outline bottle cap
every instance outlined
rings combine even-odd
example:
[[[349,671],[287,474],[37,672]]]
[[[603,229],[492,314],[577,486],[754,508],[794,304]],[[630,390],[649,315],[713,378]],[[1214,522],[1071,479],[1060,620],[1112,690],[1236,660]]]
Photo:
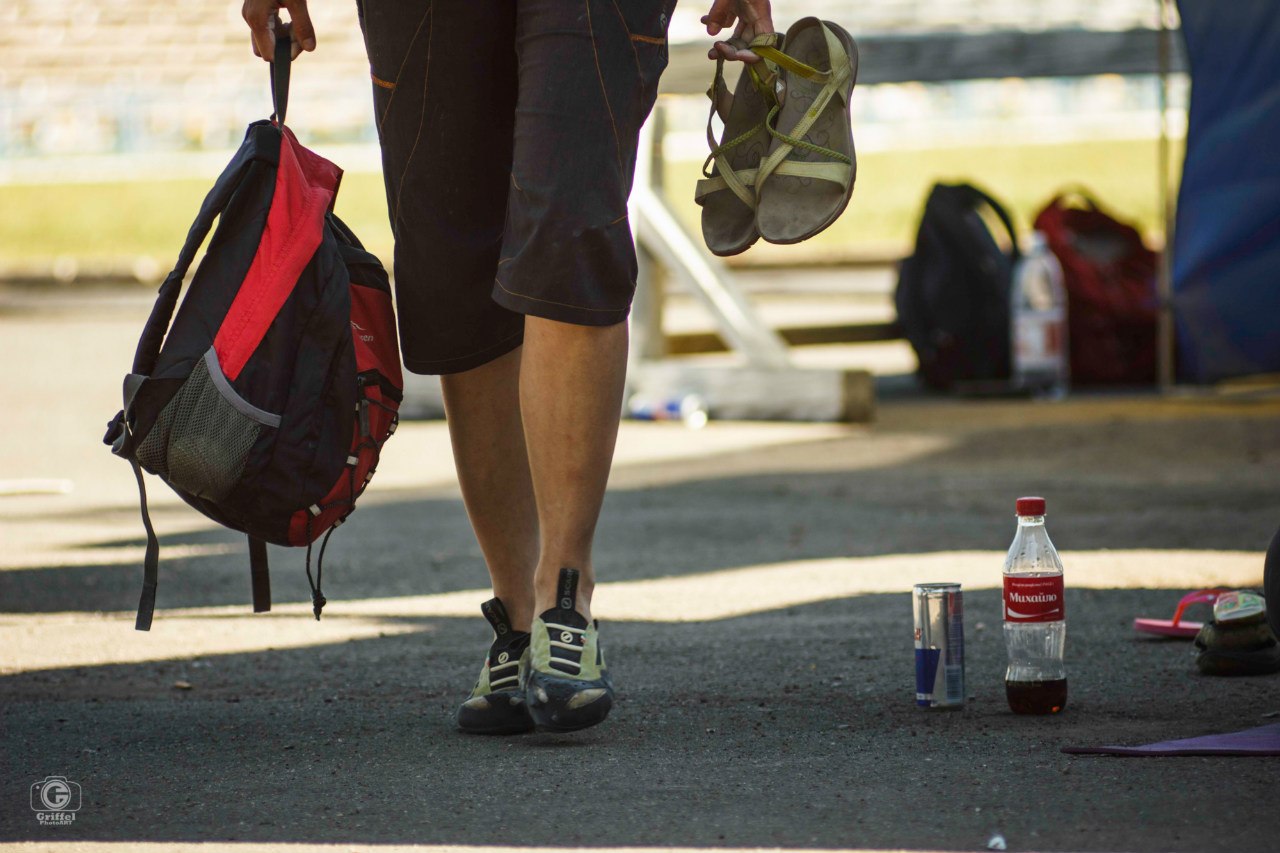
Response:
[[[1022,497],[1016,500],[1016,511],[1018,516],[1041,516],[1045,515],[1046,507],[1046,502],[1044,498],[1040,497]]]

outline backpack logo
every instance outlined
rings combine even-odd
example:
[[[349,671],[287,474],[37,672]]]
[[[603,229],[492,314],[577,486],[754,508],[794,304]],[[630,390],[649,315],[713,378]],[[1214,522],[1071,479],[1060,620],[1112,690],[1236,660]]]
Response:
[[[367,334],[367,330],[366,330],[354,321],[350,321],[350,326],[357,332],[356,336],[361,340],[367,343],[370,343],[374,341],[374,336],[371,334]]]

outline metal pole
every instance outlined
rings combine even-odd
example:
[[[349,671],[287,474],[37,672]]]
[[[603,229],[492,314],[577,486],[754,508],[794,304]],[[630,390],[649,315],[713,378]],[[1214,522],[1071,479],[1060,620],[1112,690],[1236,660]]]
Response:
[[[636,235],[636,244],[639,273],[631,314],[632,333],[631,342],[631,361],[662,359],[666,354],[663,314],[666,284],[666,272],[658,258]],[[664,168],[662,149],[665,126],[664,106],[660,98],[641,132],[635,177],[635,185],[649,187],[660,193],[662,189]],[[636,224],[638,214],[633,203],[628,213],[632,219],[633,232],[638,231]]]
[[[1171,0],[1156,0],[1159,20],[1158,49],[1159,79],[1159,108],[1160,131],[1158,147],[1158,205],[1163,220],[1164,242],[1160,257],[1157,285],[1159,310],[1157,334],[1157,364],[1159,389],[1166,394],[1171,391],[1175,382],[1175,350],[1172,290],[1172,250],[1174,235],[1174,220],[1169,183],[1170,156],[1169,109],[1171,13]]]
[[[633,303],[632,319],[633,325],[632,359],[638,359],[665,346],[661,328],[661,304],[645,303],[646,299],[661,298],[658,292],[644,293],[643,288],[651,288],[655,276],[647,274],[660,265],[667,275],[680,278],[714,318],[725,341],[753,367],[779,369],[791,366],[787,344],[776,331],[765,324],[722,263],[688,235],[667,204],[661,192],[660,159],[655,162],[654,153],[659,150],[661,125],[656,112],[641,130],[634,184],[629,203],[629,217],[638,250],[647,253],[649,261],[637,289],[638,306]]]

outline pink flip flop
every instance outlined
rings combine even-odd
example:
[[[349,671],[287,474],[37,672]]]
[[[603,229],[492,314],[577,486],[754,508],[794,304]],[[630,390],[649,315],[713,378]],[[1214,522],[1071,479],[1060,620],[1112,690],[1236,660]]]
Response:
[[[1201,603],[1212,604],[1223,593],[1231,590],[1222,587],[1195,591],[1184,596],[1177,605],[1172,619],[1135,618],[1133,626],[1136,631],[1161,636],[1192,639],[1197,635],[1203,623],[1199,622],[1183,621],[1182,617],[1188,606]]]

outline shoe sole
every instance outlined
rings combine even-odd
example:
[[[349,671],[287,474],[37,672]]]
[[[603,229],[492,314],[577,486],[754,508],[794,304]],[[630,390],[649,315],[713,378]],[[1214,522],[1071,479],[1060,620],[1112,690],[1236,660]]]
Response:
[[[1200,672],[1207,675],[1264,675],[1280,672],[1280,647],[1272,645],[1264,648],[1247,650],[1238,650],[1214,648],[1210,649],[1202,649],[1196,657],[1196,665]]]
[[[502,694],[490,694],[491,708],[488,712],[474,711],[463,706],[459,708],[455,716],[455,722],[459,730],[467,734],[486,735],[502,735],[523,734],[534,730],[534,722],[529,713],[522,695],[511,691],[505,705],[493,702],[493,698]]]
[[[613,689],[607,679],[588,681],[553,678],[534,672],[529,676],[525,691],[525,705],[538,731],[558,733],[574,732],[600,724],[608,715],[613,705]],[[605,691],[596,699],[578,708],[568,708],[570,701],[584,690],[601,689]]]

